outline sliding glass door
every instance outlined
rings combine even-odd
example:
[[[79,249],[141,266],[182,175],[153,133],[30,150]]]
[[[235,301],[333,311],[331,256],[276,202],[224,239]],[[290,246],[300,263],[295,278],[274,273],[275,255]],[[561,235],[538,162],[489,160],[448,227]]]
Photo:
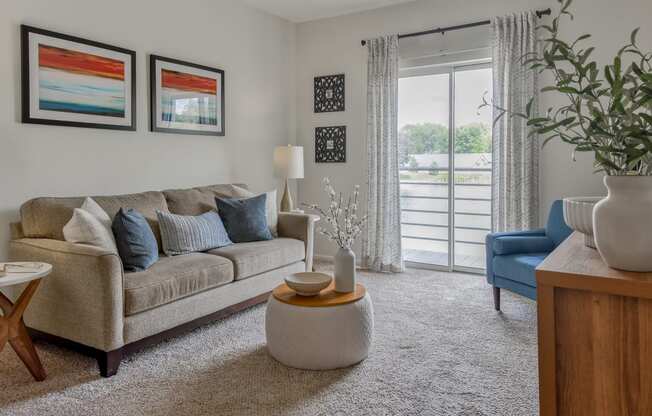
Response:
[[[481,271],[484,267],[484,237],[491,227],[491,110],[477,110],[484,91],[491,93],[491,69],[488,63],[475,64],[437,66],[411,72],[399,80],[399,127],[401,179],[402,239],[405,260],[410,263],[452,270]]]

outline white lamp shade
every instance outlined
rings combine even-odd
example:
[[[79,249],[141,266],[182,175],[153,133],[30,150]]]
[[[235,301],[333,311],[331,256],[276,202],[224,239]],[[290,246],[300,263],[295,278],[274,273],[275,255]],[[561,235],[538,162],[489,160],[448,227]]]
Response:
[[[291,179],[302,178],[304,177],[303,148],[302,146],[293,146],[289,145],[287,146],[280,146],[275,148],[274,153],[274,164],[276,172],[279,177]]]

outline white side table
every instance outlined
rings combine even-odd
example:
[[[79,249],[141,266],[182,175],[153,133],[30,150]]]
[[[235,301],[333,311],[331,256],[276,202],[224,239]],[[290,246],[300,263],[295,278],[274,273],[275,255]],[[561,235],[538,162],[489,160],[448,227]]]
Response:
[[[10,263],[0,263],[0,288],[21,284],[29,282],[27,286],[14,305],[5,295],[0,292],[0,308],[4,312],[0,319],[0,352],[8,342],[26,366],[35,380],[40,381],[46,379],[46,374],[29,335],[23,321],[23,315],[42,278],[48,275],[52,269],[51,264],[34,262],[14,262]]]
[[[284,283],[275,289],[269,299],[266,312],[266,333],[267,345],[270,355],[285,365],[296,368],[315,370],[326,370],[347,367],[362,361],[367,357],[372,341],[374,324],[371,298],[362,285],[358,284],[354,292],[345,294],[335,293],[333,284],[314,297],[299,296]]]

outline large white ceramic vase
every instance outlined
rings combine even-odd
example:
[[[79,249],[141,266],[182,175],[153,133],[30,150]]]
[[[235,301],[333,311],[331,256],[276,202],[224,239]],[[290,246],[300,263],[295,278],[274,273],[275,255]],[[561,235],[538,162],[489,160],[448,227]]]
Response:
[[[647,272],[652,271],[652,176],[605,176],[604,181],[608,191],[608,196],[596,204],[593,213],[593,228],[597,249],[604,260],[610,267],[628,271]]]

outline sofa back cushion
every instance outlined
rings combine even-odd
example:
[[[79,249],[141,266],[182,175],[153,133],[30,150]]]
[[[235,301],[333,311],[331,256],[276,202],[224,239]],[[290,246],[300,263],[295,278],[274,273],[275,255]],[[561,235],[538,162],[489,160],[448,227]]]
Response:
[[[30,200],[24,203],[20,209],[23,232],[24,236],[30,238],[48,238],[60,240],[64,240],[63,227],[72,217],[74,208],[80,208],[84,201],[85,197],[42,197]],[[147,220],[160,246],[160,233],[156,210],[169,211],[163,193],[154,191],[140,193],[110,196],[96,196],[92,197],[107,214],[113,219],[120,208],[133,208],[140,212]]]
[[[196,189],[174,189],[163,191],[170,212],[177,215],[196,216],[216,209],[215,198],[212,193],[202,192]]]
[[[177,215],[196,216],[217,209],[215,201],[215,196],[224,197],[236,197],[234,185],[228,184],[218,184],[186,189],[172,189],[163,191],[170,212]],[[237,183],[237,187],[247,189],[246,185]]]
[[[244,189],[248,189],[247,185],[243,184],[218,184],[216,185],[210,185],[198,187],[193,188],[203,192],[213,194],[214,198],[216,196],[224,198],[224,197],[229,198],[235,197],[236,190],[233,188],[236,186]]]

